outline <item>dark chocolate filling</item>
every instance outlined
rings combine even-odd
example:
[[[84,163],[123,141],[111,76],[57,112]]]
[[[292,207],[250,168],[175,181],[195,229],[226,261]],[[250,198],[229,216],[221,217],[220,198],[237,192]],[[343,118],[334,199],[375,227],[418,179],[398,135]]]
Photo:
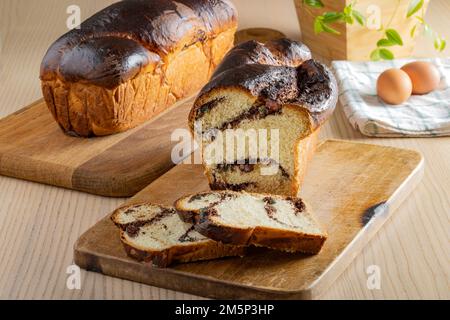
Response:
[[[273,205],[276,203],[274,199],[269,197],[267,197],[262,200],[265,202],[265,209],[269,218],[283,224],[285,223],[280,222],[274,215],[277,211],[277,210]]]
[[[252,121],[266,118],[267,116],[277,114],[281,114],[282,110],[282,106],[274,101],[268,99],[266,100],[257,100],[250,109],[242,113],[233,119],[222,124],[219,130],[231,129],[235,128],[242,122],[246,120]]]
[[[209,217],[218,216],[218,213],[216,209],[209,207],[208,208],[204,208],[200,210],[199,215],[199,221],[198,223],[200,224],[204,223],[208,221]]]
[[[177,212],[173,209],[163,209],[163,210],[152,218],[147,220],[142,220],[136,221],[123,225],[122,228],[131,238],[138,236],[140,228],[146,225],[150,224],[155,223],[162,220],[164,218],[176,213]]]
[[[246,120],[250,120],[251,121],[263,119],[270,115],[278,114],[282,114],[282,105],[277,103],[278,102],[268,99],[258,99],[248,110],[240,114],[233,119],[225,122],[218,128],[210,128],[206,130],[203,130],[202,134],[205,135],[208,140],[214,141],[215,139],[214,131],[219,130],[223,131],[223,130],[236,128],[240,123]],[[224,96],[210,101],[199,107],[195,117],[197,121],[206,113],[210,111],[225,100]],[[210,134],[206,134],[207,131]]]
[[[236,197],[236,195],[234,194],[223,192],[224,193],[220,193],[220,200],[212,203],[207,207],[210,207],[217,204],[221,201],[225,201],[224,200]],[[192,203],[192,202],[200,200],[204,197],[209,195],[209,193],[202,193],[194,195],[188,200],[188,203]]]
[[[296,214],[303,212],[306,208],[306,206],[302,199],[293,197],[288,197],[287,200],[292,202],[296,210]]]
[[[233,163],[228,163],[220,164],[216,165],[216,170],[226,172],[234,171],[239,170],[245,173],[249,173],[255,170],[255,167],[258,163],[270,165],[277,164],[273,159],[255,159],[257,160],[250,159],[246,159],[243,161],[237,161],[237,160]],[[278,166],[282,176],[287,179],[290,179],[290,175],[279,163]],[[239,162],[245,162],[243,163],[237,163]]]
[[[266,197],[262,200],[265,202],[270,205],[274,205],[276,203],[275,199],[274,199],[271,197]]]
[[[181,242],[192,242],[197,240],[188,234],[192,232],[193,231],[194,231],[195,226],[194,225],[186,231],[183,235],[179,237],[178,241]]]
[[[273,206],[276,202],[275,198],[269,197],[264,197],[263,200],[265,204],[265,209],[269,218],[277,222],[278,223],[291,228],[298,228],[298,227],[281,221],[274,215],[277,211],[277,209]],[[297,204],[295,200],[299,200],[303,205],[304,206],[303,202],[299,199],[294,199],[295,205],[297,209]],[[288,198],[286,199],[293,202],[292,198]],[[298,213],[296,209],[295,214],[297,214]]]
[[[234,164],[228,163],[224,163],[226,164],[219,164],[216,166],[216,170],[227,172],[232,171],[236,171],[236,169],[238,169],[243,172],[248,173],[252,172],[255,168],[255,164],[245,163],[246,164],[242,164],[232,163]]]
[[[148,220],[144,220],[142,221],[136,221],[128,224],[124,226],[126,233],[132,238],[136,237],[139,233],[140,228],[150,222]]]
[[[264,207],[269,218],[281,224],[286,226],[291,227],[291,226],[281,221],[275,217],[275,212],[276,214],[277,210],[273,205],[276,203],[275,199],[274,199],[270,197],[266,197],[262,200],[265,202],[265,206]]]
[[[142,207],[144,205],[137,205],[135,206],[134,206],[128,209],[123,213],[126,215],[128,215],[136,212],[137,210],[138,209]]]
[[[229,184],[224,182],[220,182],[215,179],[215,181],[209,185],[212,190],[224,190],[241,191],[245,190],[250,187],[256,187],[256,184],[252,182],[248,182],[239,184]]]
[[[210,111],[221,103],[225,101],[225,97],[221,97],[219,98],[218,98],[211,100],[204,104],[199,107],[196,113],[195,119],[198,120],[206,113]]]

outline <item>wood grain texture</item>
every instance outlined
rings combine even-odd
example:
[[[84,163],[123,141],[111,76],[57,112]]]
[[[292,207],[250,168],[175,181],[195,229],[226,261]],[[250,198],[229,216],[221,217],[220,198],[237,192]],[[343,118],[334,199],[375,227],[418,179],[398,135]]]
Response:
[[[104,196],[121,197],[132,196],[175,165],[170,156],[175,143],[171,141],[171,133],[176,129],[187,129],[187,117],[194,99],[190,98],[177,103],[166,111],[143,125],[123,133],[109,136],[85,139],[73,137],[64,134],[52,117],[44,101],[40,100],[4,119],[0,120],[0,174],[8,176],[67,188]]]
[[[449,244],[450,187],[450,138],[386,139],[364,137],[352,129],[339,106],[336,112],[320,133],[322,138],[337,138],[419,150],[425,157],[426,169],[421,183],[390,220],[373,238],[321,298],[328,299],[450,299]],[[123,199],[105,198],[65,189],[0,176],[0,232],[5,240],[0,243],[0,298],[10,299],[192,299],[196,296],[109,277],[97,273],[81,271],[81,290],[68,290],[66,268],[73,263],[73,245],[78,237],[121,203]],[[40,85],[38,78],[40,61],[49,45],[60,35],[66,32],[67,7],[75,3],[70,0],[1,0],[0,8],[0,117],[4,117],[41,98]],[[233,0],[239,9],[240,28],[265,27],[279,30],[295,40],[301,37],[293,0]],[[426,17],[433,29],[448,39],[450,35],[447,18],[450,13],[450,2],[445,0],[432,0]],[[77,0],[76,4],[81,7],[82,20],[115,0]],[[371,265],[379,265],[381,272],[381,290],[367,289],[367,268]],[[429,38],[420,37],[413,54],[423,57],[436,55]]]
[[[372,237],[419,182],[423,174],[423,157],[415,151],[366,144],[338,141],[326,141],[319,146],[306,176],[302,197],[311,205],[320,224],[327,230],[328,238],[321,252],[314,256],[257,249],[244,258],[230,258],[204,262],[185,264],[166,269],[155,268],[127,257],[120,241],[118,229],[113,225],[109,215],[80,237],[75,246],[75,263],[85,269],[157,286],[213,298],[232,299],[307,299],[318,298],[346,268]],[[127,202],[132,203],[152,202],[158,204],[171,205],[179,198],[188,194],[209,190],[208,184],[201,165],[180,164]]]

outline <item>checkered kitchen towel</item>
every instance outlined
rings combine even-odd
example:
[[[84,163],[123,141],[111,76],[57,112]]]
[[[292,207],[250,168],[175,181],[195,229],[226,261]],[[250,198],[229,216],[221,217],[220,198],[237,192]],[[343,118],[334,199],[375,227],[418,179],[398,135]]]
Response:
[[[389,68],[395,67],[399,68],[405,64],[415,60],[407,59],[377,62],[364,62],[334,61],[332,65],[338,80],[340,92],[339,97],[345,113],[351,124],[355,129],[359,129],[363,135],[381,137],[426,137],[450,135],[450,58],[441,59],[435,58],[433,59],[421,59],[435,63],[441,74],[441,82],[438,89],[426,95],[414,95],[402,105],[392,106],[381,101],[376,94],[376,81],[380,73]]]

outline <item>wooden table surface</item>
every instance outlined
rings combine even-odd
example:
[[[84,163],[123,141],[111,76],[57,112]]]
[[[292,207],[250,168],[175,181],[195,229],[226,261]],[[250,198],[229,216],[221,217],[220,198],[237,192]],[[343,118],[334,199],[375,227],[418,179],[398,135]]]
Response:
[[[123,201],[123,199],[111,199],[4,177],[0,177],[0,298],[7,299],[25,298],[34,299],[188,299],[197,298],[189,295],[112,278],[89,272],[82,272],[81,290],[68,290],[66,284],[68,267],[72,264],[73,244],[80,235]],[[415,139],[368,139],[352,129],[340,107],[322,131],[322,138],[339,138],[420,150],[426,159],[425,175],[420,185],[322,298],[329,299],[410,299],[450,298],[449,282],[450,138]],[[39,0],[0,0],[0,117],[4,117],[41,97],[40,86],[38,78],[40,61],[51,42],[66,31],[67,7],[73,4],[80,5],[82,20],[114,1],[108,0]],[[296,39],[301,36],[292,0],[235,0],[240,14],[240,28],[262,26],[275,28]],[[450,14],[450,2],[446,0],[433,0],[426,17],[434,29],[450,39],[450,26],[447,19]],[[381,290],[368,290],[366,269],[372,265],[380,266]],[[427,40],[419,39],[415,56],[432,56],[436,54]]]

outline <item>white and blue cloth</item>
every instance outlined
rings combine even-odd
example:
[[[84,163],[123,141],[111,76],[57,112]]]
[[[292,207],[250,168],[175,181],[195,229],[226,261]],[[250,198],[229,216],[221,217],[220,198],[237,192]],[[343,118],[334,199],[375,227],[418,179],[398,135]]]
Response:
[[[394,106],[384,103],[376,94],[376,81],[381,72],[389,68],[399,68],[414,59],[402,59],[389,61],[371,62],[334,61],[332,65],[338,81],[340,91],[339,98],[344,111],[352,126],[364,135],[376,137],[419,137],[450,136],[450,58],[420,59],[431,62],[439,69],[441,76],[441,82],[438,89],[426,95],[413,95],[403,104]]]

